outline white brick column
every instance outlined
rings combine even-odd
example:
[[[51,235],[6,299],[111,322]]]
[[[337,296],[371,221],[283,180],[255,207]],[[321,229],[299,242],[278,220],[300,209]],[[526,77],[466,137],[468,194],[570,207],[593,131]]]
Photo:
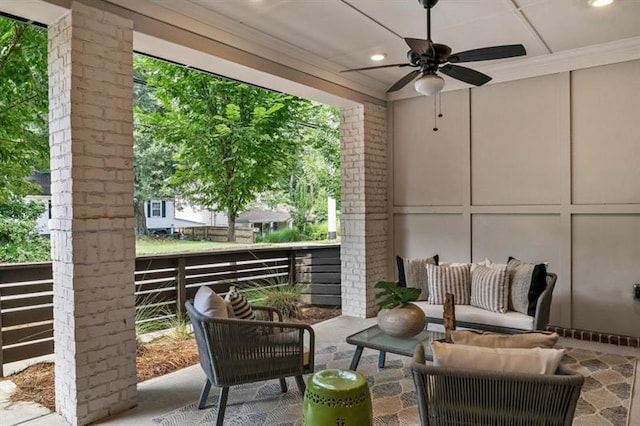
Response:
[[[388,239],[387,186],[387,157],[386,108],[369,102],[356,107],[346,108],[341,111],[341,125],[340,129],[341,145],[342,188],[341,193],[342,203],[341,218],[342,314],[363,317],[373,316],[376,312],[373,284],[386,277]]]
[[[133,197],[132,37],[133,33],[131,21],[73,1],[69,12],[49,27],[49,115],[52,181],[52,218],[50,222],[54,281],[54,320],[56,409],[71,425],[83,425],[136,405],[136,353],[134,279],[135,247]]]

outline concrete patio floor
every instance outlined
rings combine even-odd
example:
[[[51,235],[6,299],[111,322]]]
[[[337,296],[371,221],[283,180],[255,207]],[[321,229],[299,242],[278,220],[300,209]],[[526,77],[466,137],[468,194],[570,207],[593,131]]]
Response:
[[[104,419],[96,423],[102,425],[155,425],[152,419],[196,401],[204,381],[204,375],[199,364],[138,384],[138,405],[132,409],[118,415]],[[347,336],[376,323],[375,318],[365,319],[346,316],[341,316],[312,326],[316,333],[316,349],[344,341]],[[12,423],[6,423],[9,418],[5,416],[6,412],[2,407],[2,402],[0,398],[0,416],[3,425],[53,426],[66,425],[63,419],[55,413],[48,413],[38,406],[26,406],[14,407],[21,411],[26,410],[19,421]],[[595,351],[640,357],[640,349],[561,338],[559,345],[595,350]],[[636,373],[630,419],[630,425],[640,425],[640,375]],[[229,399],[233,402],[233,389],[231,389]],[[430,329],[441,330],[438,326],[430,326]],[[294,386],[292,378],[289,386]],[[30,418],[29,413],[33,414]]]

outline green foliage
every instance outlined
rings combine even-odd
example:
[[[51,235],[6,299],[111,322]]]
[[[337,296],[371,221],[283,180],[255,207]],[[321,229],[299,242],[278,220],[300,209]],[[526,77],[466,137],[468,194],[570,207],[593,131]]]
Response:
[[[8,19],[0,18],[0,202],[5,202],[17,196],[23,196],[37,190],[37,185],[25,179],[37,169],[47,169],[49,153],[47,119],[48,96],[47,76],[47,36],[46,31],[27,24],[19,23]],[[23,256],[15,252],[16,257]]]
[[[403,306],[412,301],[417,300],[422,290],[415,288],[401,287],[395,282],[378,281],[374,286],[376,288],[382,290],[376,293],[375,298],[378,299],[377,305],[379,309],[391,309]]]
[[[328,222],[321,222],[323,223],[308,224],[305,229],[305,235],[307,240],[315,241],[328,240]]]
[[[14,200],[0,204],[0,262],[21,262],[46,261],[50,259],[50,242],[48,238],[39,235],[36,231],[36,219],[44,210],[44,206],[36,202],[24,202],[20,200]]]
[[[281,243],[303,241],[304,237],[298,229],[294,228],[289,228],[271,232],[263,235],[259,235],[255,238],[257,243]]]
[[[191,324],[189,318],[185,315],[176,315],[167,320],[167,325],[170,330],[169,334],[168,334],[171,339],[178,340],[187,340],[191,338],[192,334]]]
[[[276,309],[286,318],[293,316],[298,312],[300,301],[301,289],[296,285],[283,284],[259,288],[253,292],[252,297],[255,301],[255,304],[272,307]]]
[[[155,97],[161,104],[162,110],[138,116],[140,121],[150,126],[154,138],[178,148],[174,157],[176,169],[169,181],[189,201],[208,208],[226,210],[231,232],[237,215],[253,202],[258,194],[265,191],[288,174],[299,147],[298,138],[299,126],[294,125],[293,118],[303,116],[310,102],[298,98],[231,81],[215,78],[208,74],[139,56],[135,62],[147,78],[147,84],[155,89]]]
[[[307,224],[327,220],[327,196],[336,198],[338,209],[340,204],[340,157],[339,118],[337,109],[326,105],[312,104],[311,111],[307,118],[308,122],[302,125],[301,152],[287,177],[277,183],[275,190],[265,194],[265,198],[273,205],[286,205],[290,209],[294,226],[305,233]]]

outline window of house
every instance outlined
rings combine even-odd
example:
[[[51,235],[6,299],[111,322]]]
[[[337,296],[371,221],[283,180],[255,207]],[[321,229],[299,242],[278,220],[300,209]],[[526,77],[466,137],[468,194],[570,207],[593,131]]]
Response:
[[[159,201],[151,201],[151,217],[161,217],[162,215],[162,209],[161,202]]]

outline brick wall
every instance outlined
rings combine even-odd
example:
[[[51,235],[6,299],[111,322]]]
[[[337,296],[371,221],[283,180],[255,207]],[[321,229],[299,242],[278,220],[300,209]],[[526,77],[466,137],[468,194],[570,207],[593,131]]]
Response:
[[[132,25],[130,21],[73,1],[71,11],[49,27],[49,111],[52,180],[52,218],[50,222],[54,281],[54,326],[57,411],[72,425],[86,424],[136,405],[136,355],[134,279],[135,245],[133,206]]]
[[[342,270],[342,314],[364,317],[373,316],[376,312],[373,284],[386,276],[388,236],[387,191],[387,157],[386,108],[368,103],[356,107],[344,108],[341,112],[341,159],[342,175],[341,248]]]

